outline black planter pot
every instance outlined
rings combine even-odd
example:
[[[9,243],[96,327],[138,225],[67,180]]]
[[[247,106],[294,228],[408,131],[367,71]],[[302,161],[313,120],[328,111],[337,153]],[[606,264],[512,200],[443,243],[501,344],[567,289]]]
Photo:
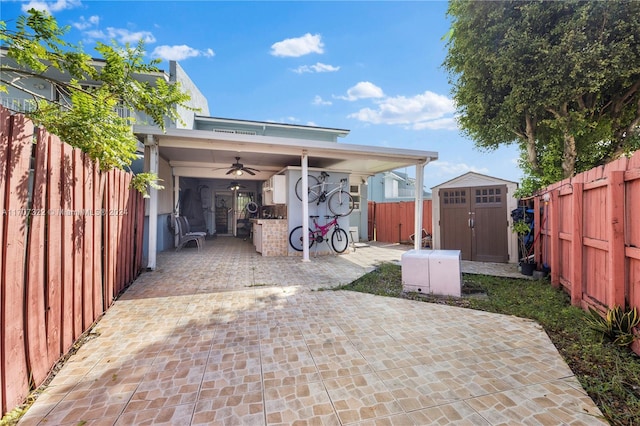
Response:
[[[521,263],[521,273],[524,275],[528,276],[532,276],[534,271],[536,267],[536,263]]]

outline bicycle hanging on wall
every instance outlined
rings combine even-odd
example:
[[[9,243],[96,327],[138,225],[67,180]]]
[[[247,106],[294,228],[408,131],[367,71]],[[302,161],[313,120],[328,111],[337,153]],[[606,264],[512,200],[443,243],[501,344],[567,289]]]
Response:
[[[336,215],[334,216],[325,216],[326,219],[333,219],[324,225],[318,225],[317,220],[318,216],[310,216],[313,222],[314,228],[309,227],[309,249],[316,243],[320,244],[326,241],[330,241],[330,247],[337,253],[342,253],[347,249],[349,242],[347,232],[339,226],[338,219],[340,216]],[[303,226],[298,226],[292,230],[289,236],[289,241],[292,248],[297,251],[303,251]],[[327,235],[332,228],[330,239]]]
[[[341,179],[339,183],[333,183],[326,180],[329,174],[323,171],[317,178],[312,175],[308,175],[308,203],[316,202],[318,206],[322,202],[327,202],[329,210],[336,216],[348,216],[354,209],[354,199],[346,188],[348,188],[348,178]],[[302,178],[299,178],[295,186],[295,192],[298,199],[302,201]],[[330,185],[337,185],[334,189],[328,190]]]

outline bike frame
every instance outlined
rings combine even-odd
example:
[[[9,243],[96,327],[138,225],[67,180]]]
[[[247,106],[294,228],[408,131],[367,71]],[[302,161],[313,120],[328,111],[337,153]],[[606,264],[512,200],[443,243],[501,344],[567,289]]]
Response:
[[[311,216],[315,229],[309,229],[310,232],[314,234],[314,240],[319,234],[324,239],[331,229],[335,226],[339,228],[338,220],[338,216],[326,216],[327,219],[331,217],[333,218],[331,221],[324,225],[319,225],[317,222],[317,217]]]
[[[347,181],[347,177],[340,180],[340,183],[328,182],[326,181],[326,177],[329,175],[322,172],[318,178],[318,185],[311,186],[310,189],[315,188],[319,188],[319,194],[317,204],[327,199],[332,194],[337,191],[344,190]],[[329,191],[326,190],[329,185],[338,185]]]

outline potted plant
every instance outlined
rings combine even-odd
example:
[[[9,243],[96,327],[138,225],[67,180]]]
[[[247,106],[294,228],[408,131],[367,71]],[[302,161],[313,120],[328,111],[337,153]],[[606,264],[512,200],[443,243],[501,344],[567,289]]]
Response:
[[[520,260],[521,274],[531,276],[535,268],[535,263],[529,259],[528,253],[527,238],[531,231],[530,225],[524,220],[514,220],[512,224],[512,231],[516,233],[518,237]]]

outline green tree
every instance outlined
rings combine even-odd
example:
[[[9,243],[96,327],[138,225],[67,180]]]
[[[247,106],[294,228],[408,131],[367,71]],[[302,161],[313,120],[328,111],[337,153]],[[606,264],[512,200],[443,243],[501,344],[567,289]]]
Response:
[[[71,145],[83,150],[105,170],[116,168],[127,169],[136,157],[137,141],[131,127],[134,123],[134,117],[120,117],[116,107],[140,111],[149,116],[159,128],[165,129],[165,120],[179,120],[177,106],[189,107],[186,103],[190,98],[177,83],[169,83],[159,77],[153,84],[136,76],[158,72],[158,60],[144,63],[144,46],[141,40],[136,46],[98,43],[96,49],[104,61],[95,61],[78,46],[66,42],[62,38],[69,27],[59,27],[55,18],[44,12],[31,9],[27,14],[17,18],[15,29],[9,30],[5,21],[0,21],[0,39],[7,51],[7,56],[15,61],[15,65],[4,61],[0,64],[0,90],[6,91],[8,85],[30,95],[35,108],[25,114]],[[54,101],[30,90],[22,81],[35,78],[44,80],[53,85],[58,95]],[[146,173],[136,176],[133,185],[144,193],[148,184],[156,185],[157,177]],[[49,77],[45,72],[53,68],[69,77],[61,79]]]
[[[617,1],[599,2],[570,0],[559,2],[535,1],[481,1],[451,0],[448,11],[452,24],[448,37],[448,53],[443,65],[448,70],[459,115],[459,124],[466,135],[473,139],[478,147],[490,150],[505,144],[518,144],[523,152],[524,170],[531,182],[546,183],[612,160],[640,147],[638,135],[640,120],[640,1]]]

